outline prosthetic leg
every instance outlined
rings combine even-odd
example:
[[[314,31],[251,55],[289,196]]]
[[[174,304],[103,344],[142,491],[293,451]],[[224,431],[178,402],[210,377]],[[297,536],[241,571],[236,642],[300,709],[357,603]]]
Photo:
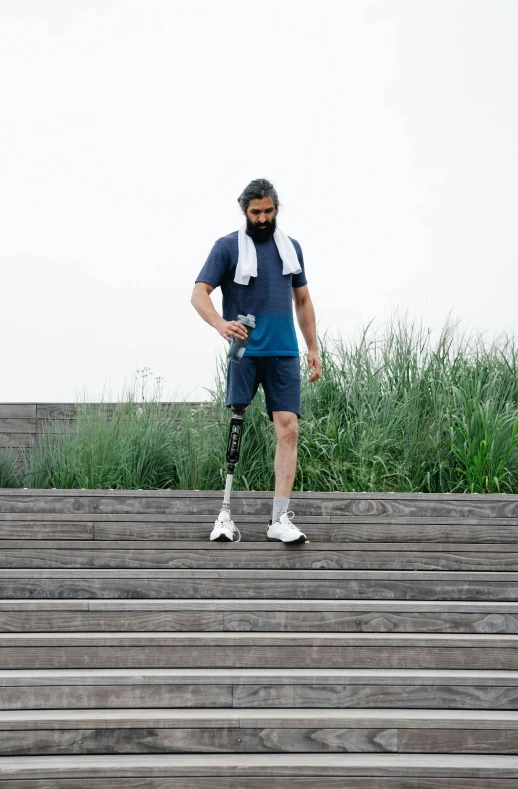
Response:
[[[232,409],[226,455],[227,467],[227,476],[224,497],[220,513],[210,536],[210,540],[225,541],[233,541],[234,537],[234,531],[238,533],[238,542],[241,538],[239,531],[231,519],[230,514],[230,498],[235,467],[239,459],[241,439],[244,426],[244,414],[248,406],[245,404],[232,404]]]
[[[226,453],[227,469],[227,474],[226,485],[222,507],[222,510],[230,511],[230,497],[232,486],[235,467],[239,459],[241,439],[244,426],[244,416],[247,406],[243,404],[235,404],[231,406],[232,410],[232,415],[229,428],[229,434]]]

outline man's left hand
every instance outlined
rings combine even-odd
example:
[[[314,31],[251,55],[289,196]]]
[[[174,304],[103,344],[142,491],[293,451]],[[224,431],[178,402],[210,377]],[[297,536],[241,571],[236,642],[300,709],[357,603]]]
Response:
[[[322,373],[322,365],[318,355],[317,351],[309,351],[307,355],[307,360],[310,377],[308,380],[310,382],[314,382],[320,378]]]

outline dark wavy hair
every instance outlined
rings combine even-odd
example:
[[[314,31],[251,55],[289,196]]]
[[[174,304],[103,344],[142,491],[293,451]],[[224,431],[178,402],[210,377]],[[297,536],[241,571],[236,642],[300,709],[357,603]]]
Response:
[[[264,197],[271,197],[277,213],[280,205],[278,195],[272,183],[266,179],[255,179],[249,183],[238,198],[238,203],[245,214],[252,199],[260,199]]]

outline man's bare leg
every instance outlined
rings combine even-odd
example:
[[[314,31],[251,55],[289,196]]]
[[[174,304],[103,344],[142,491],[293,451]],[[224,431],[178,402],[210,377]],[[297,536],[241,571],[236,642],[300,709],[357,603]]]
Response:
[[[272,520],[268,532],[268,539],[276,539],[285,542],[304,542],[306,537],[290,520],[283,517],[287,512],[296,472],[297,458],[298,418],[296,413],[285,411],[273,411],[273,417],[277,438],[277,445],[275,459],[275,494],[272,511]]]
[[[297,459],[298,418],[296,413],[285,411],[274,411],[272,415],[277,437],[277,445],[275,457],[275,497],[290,499],[296,471]]]
[[[277,445],[275,459],[275,497],[290,499],[296,471],[297,459],[298,418],[296,413],[285,411],[273,411],[273,417],[277,438]]]

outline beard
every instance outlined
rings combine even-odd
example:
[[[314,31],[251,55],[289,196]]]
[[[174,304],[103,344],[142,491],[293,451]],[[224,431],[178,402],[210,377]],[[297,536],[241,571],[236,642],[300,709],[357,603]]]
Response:
[[[276,216],[270,221],[266,221],[266,227],[262,230],[250,220],[247,215],[246,220],[247,225],[246,232],[255,242],[263,242],[268,240],[274,233],[276,229]]]

